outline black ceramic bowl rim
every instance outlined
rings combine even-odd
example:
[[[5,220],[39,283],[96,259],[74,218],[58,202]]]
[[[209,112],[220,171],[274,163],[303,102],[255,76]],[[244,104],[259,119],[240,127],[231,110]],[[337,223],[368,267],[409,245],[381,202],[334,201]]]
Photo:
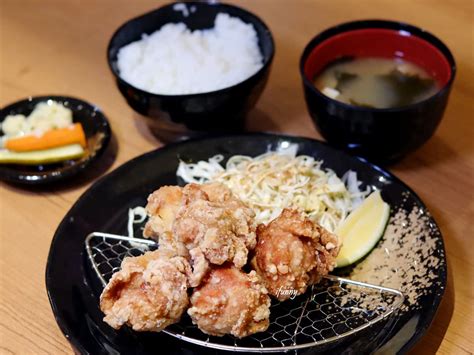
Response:
[[[36,101],[40,102],[49,100],[60,101],[74,101],[82,105],[90,108],[94,110],[101,122],[104,136],[101,142],[100,147],[96,150],[94,155],[84,161],[76,163],[63,170],[60,174],[52,175],[43,175],[35,180],[29,180],[26,175],[18,175],[18,173],[7,173],[3,181],[32,185],[46,184],[59,181],[72,176],[82,171],[93,162],[99,158],[103,154],[109,143],[111,136],[111,130],[109,121],[100,108],[95,105],[81,99],[72,96],[50,95],[43,95],[41,96],[30,96],[26,98],[9,104],[2,108],[1,109],[2,112],[6,112],[20,106]]]
[[[342,107],[356,111],[363,112],[402,112],[406,110],[413,109],[420,105],[432,101],[436,101],[438,97],[443,95],[451,87],[455,77],[456,71],[456,65],[455,60],[450,50],[441,40],[431,33],[420,28],[407,23],[387,20],[373,19],[360,20],[343,23],[329,28],[316,35],[307,45],[304,50],[299,63],[301,77],[306,87],[319,96]],[[426,42],[430,43],[437,48],[448,62],[450,66],[451,73],[449,79],[436,93],[421,101],[412,104],[390,108],[370,108],[347,104],[329,97],[320,92],[314,85],[312,81],[305,74],[304,67],[309,56],[314,48],[328,39],[338,34],[366,28],[404,30]]]
[[[196,98],[203,97],[207,95],[222,93],[232,90],[236,87],[243,85],[266,70],[268,66],[272,63],[275,51],[275,43],[271,31],[264,21],[256,15],[240,7],[224,3],[219,3],[192,1],[187,1],[182,3],[188,6],[192,6],[197,4],[222,8],[223,12],[229,8],[242,12],[252,18],[254,22],[261,24],[269,35],[271,47],[271,53],[264,61],[262,67],[256,72],[242,81],[230,86],[221,89],[199,93],[178,95],[169,95],[152,93],[138,88],[122,78],[119,73],[114,67],[113,64],[116,60],[111,55],[112,43],[118,34],[128,25],[134,22],[138,22],[143,18],[153,13],[176,5],[177,3],[168,4],[133,18],[127,21],[123,24],[115,31],[110,40],[107,49],[107,59],[109,67],[115,77],[119,82],[132,88],[138,92],[152,97],[161,98]],[[242,18],[238,17],[243,21],[246,22]]]

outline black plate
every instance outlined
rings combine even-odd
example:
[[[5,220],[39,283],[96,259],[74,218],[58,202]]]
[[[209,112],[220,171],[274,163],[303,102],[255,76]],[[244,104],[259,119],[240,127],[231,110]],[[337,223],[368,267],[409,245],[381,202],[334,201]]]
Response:
[[[27,115],[31,113],[37,104],[48,100],[52,100],[62,104],[73,112],[73,121],[81,123],[85,132],[87,140],[87,145],[86,154],[78,160],[68,160],[60,163],[39,165],[0,164],[0,180],[17,183],[35,185],[53,182],[67,178],[82,171],[102,154],[110,141],[111,131],[108,121],[100,109],[86,102],[76,98],[60,96],[42,96],[40,97],[31,97],[27,99],[16,102],[5,107],[0,110],[0,123],[9,115],[16,114]]]
[[[162,333],[136,333],[126,328],[116,332],[103,322],[98,303],[101,287],[86,257],[84,242],[86,235],[93,231],[126,234],[128,208],[145,204],[147,195],[160,186],[168,184],[177,184],[176,171],[179,159],[201,160],[220,153],[227,157],[237,154],[256,156],[286,141],[298,144],[299,154],[306,154],[324,160],[324,166],[333,169],[339,176],[350,169],[356,171],[359,179],[366,185],[380,188],[384,199],[390,204],[393,210],[406,211],[417,209],[423,216],[423,222],[433,246],[428,256],[414,251],[421,259],[431,257],[433,281],[432,285],[421,292],[415,306],[407,307],[397,315],[390,328],[375,325],[369,333],[361,333],[343,344],[334,344],[332,352],[346,350],[356,353],[369,353],[384,346],[390,353],[406,351],[423,335],[433,318],[443,295],[446,284],[446,263],[442,238],[438,228],[423,204],[413,191],[387,171],[341,152],[315,140],[277,135],[257,134],[247,134],[188,141],[167,146],[134,159],[120,167],[94,184],[88,191],[84,193],[64,218],[57,230],[51,245],[46,272],[46,285],[53,311],[60,328],[76,350],[82,353],[98,354],[115,353],[127,354],[131,353],[140,354],[170,353],[175,354],[214,353],[211,349],[189,344]],[[300,351],[305,354],[323,350],[313,348]]]

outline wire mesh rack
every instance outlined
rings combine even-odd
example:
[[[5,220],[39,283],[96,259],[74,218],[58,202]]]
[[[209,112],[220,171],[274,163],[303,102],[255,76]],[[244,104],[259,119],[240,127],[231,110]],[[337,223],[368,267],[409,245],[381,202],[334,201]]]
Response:
[[[319,284],[311,286],[305,294],[283,302],[272,301],[270,325],[267,331],[239,339],[231,336],[217,337],[209,336],[200,331],[186,314],[180,322],[167,327],[163,332],[187,342],[220,350],[227,350],[237,352],[277,352],[301,349],[331,343],[355,334],[393,315],[405,300],[401,291],[328,275]],[[86,237],[85,244],[90,264],[104,287],[113,273],[119,270],[122,260],[128,256],[137,256],[149,250],[157,249],[157,243],[151,240],[133,238],[106,233],[94,232]]]

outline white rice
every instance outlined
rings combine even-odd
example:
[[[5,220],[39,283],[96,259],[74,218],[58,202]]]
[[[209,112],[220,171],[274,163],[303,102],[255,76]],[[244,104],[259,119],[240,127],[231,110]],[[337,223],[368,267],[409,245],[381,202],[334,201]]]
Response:
[[[263,65],[262,55],[259,49],[257,35],[253,25],[245,23],[239,19],[220,12],[215,19],[214,28],[203,30],[190,31],[183,23],[170,23],[165,25],[159,30],[149,35],[144,34],[141,40],[129,44],[121,48],[118,54],[118,67],[121,77],[133,86],[152,93],[168,95],[177,95],[210,92],[231,86],[243,81],[258,71]]]

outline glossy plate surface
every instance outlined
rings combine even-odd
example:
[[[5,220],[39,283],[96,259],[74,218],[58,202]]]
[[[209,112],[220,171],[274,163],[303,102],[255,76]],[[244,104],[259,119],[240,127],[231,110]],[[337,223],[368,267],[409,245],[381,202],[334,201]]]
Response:
[[[73,121],[81,123],[86,134],[87,144],[86,154],[79,159],[73,160],[67,160],[63,162],[51,164],[31,165],[5,164],[0,164],[0,180],[17,183],[35,185],[58,181],[72,176],[84,170],[104,152],[110,140],[111,132],[108,121],[100,109],[86,102],[72,97],[56,96],[43,96],[39,97],[33,97],[13,103],[1,109],[0,114],[0,123],[9,115],[16,114],[21,114],[26,115],[30,114],[38,103],[52,100],[62,104],[73,112]]]
[[[184,342],[162,333],[136,333],[127,328],[116,331],[103,322],[98,302],[102,287],[87,258],[84,243],[86,236],[94,231],[126,235],[128,208],[145,205],[148,194],[163,185],[180,183],[175,175],[179,159],[195,161],[206,159],[216,154],[222,154],[225,158],[237,154],[256,156],[285,142],[298,143],[298,154],[307,154],[324,161],[324,167],[332,169],[340,176],[350,169],[357,172],[359,180],[366,186],[381,189],[383,198],[392,206],[392,215],[387,231],[378,248],[355,268],[341,271],[346,276],[362,281],[365,276],[371,281],[387,279],[388,287],[397,286],[397,280],[388,274],[392,268],[403,276],[400,287],[407,297],[406,303],[392,322],[378,324],[348,340],[325,347],[304,349],[299,353],[330,352],[348,350],[358,353],[368,353],[381,348],[391,352],[405,352],[421,337],[431,323],[443,295],[446,284],[446,263],[442,238],[438,228],[424,205],[412,190],[388,172],[314,140],[302,138],[263,134],[247,134],[188,141],[167,146],[134,159],[120,167],[94,184],[74,205],[58,227],[51,246],[46,273],[46,285],[53,311],[61,329],[76,350],[82,353],[99,354],[121,353],[152,354],[160,353],[183,354],[215,353],[214,350]],[[418,266],[407,270],[404,265],[412,265],[415,259]],[[398,234],[405,246],[393,241]],[[390,253],[386,256],[382,255],[381,264],[377,264],[382,252]]]

